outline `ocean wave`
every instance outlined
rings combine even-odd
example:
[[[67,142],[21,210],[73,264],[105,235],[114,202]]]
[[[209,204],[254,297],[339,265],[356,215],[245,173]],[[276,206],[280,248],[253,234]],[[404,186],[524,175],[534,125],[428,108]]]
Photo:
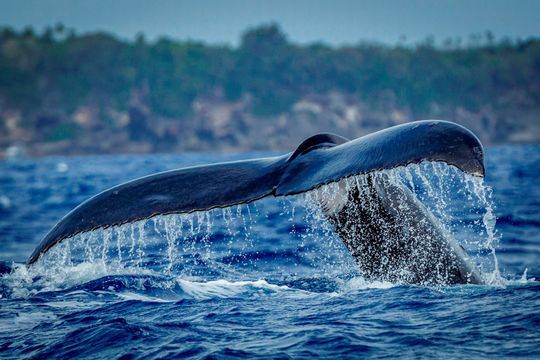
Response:
[[[76,299],[82,294],[86,297],[116,297],[127,300],[152,301],[159,302],[186,299],[200,300],[214,298],[232,298],[242,296],[257,296],[287,293],[298,295],[318,294],[343,295],[366,290],[385,290],[397,287],[412,287],[410,285],[385,281],[370,281],[358,275],[346,278],[334,276],[292,277],[287,275],[283,278],[235,279],[220,278],[208,279],[198,277],[182,276],[136,267],[124,267],[119,264],[115,267],[98,263],[83,263],[69,267],[64,267],[46,271],[42,269],[30,268],[22,264],[15,264],[13,271],[0,277],[0,297],[4,299],[24,299],[28,298],[41,299],[48,302],[60,297]],[[528,278],[526,270],[520,277],[504,278],[498,274],[485,274],[489,284],[482,287],[510,287],[535,283],[535,278]],[[468,287],[467,285],[459,286],[434,286],[433,289],[447,289]]]

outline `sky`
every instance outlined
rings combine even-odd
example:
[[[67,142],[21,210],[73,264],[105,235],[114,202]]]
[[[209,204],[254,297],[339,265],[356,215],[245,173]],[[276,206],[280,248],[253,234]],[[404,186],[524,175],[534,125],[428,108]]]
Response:
[[[466,41],[471,33],[483,33],[490,29],[497,39],[506,36],[516,38],[540,37],[540,0],[400,0],[356,0],[220,0],[176,0],[0,0],[0,25],[7,25],[20,29],[29,25],[40,31],[46,26],[60,22],[80,33],[99,31],[111,32],[123,38],[132,39],[141,31],[151,40],[163,35],[175,39],[201,40],[210,43],[223,43],[237,45],[243,31],[250,27],[273,22],[278,23],[291,40],[298,43],[323,42],[333,45],[351,44],[361,41],[372,41],[394,44],[405,39],[409,44],[421,41],[432,35],[437,43],[449,37],[460,37]]]

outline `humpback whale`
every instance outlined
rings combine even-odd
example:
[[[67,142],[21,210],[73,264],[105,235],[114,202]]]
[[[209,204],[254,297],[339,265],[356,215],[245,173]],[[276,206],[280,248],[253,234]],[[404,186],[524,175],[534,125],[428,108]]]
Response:
[[[78,206],[59,221],[46,235],[28,259],[27,264],[33,264],[54,245],[79,233],[123,224],[166,214],[199,211],[251,202],[269,196],[284,196],[316,191],[326,184],[336,183],[341,191],[337,198],[319,197],[319,206],[356,261],[361,272],[366,278],[392,281],[399,280],[414,284],[435,284],[482,283],[481,275],[464,250],[408,188],[393,181],[385,175],[369,176],[379,171],[424,161],[444,162],[474,176],[483,177],[485,173],[482,144],[472,132],[457,124],[440,120],[423,120],[392,127],[352,140],[333,134],[318,134],[303,141],[295,151],[281,156],[245,160],[190,167],[163,172],[136,179],[101,192]],[[357,175],[364,175],[367,180],[363,186],[350,188],[344,185],[345,180]]]

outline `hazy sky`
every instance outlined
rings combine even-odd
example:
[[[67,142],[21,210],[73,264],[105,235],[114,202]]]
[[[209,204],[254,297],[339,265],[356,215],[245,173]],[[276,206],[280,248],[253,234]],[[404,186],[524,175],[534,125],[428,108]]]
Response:
[[[60,22],[81,32],[104,30],[115,33],[125,38],[133,38],[137,32],[144,32],[150,40],[163,34],[178,39],[192,39],[204,41],[237,44],[240,34],[248,27],[273,21],[279,23],[292,41],[299,42],[323,41],[332,44],[353,43],[363,39],[389,43],[396,43],[401,35],[405,35],[408,42],[416,42],[432,34],[437,41],[458,36],[467,39],[469,34],[490,30],[498,37],[506,36],[526,38],[532,36],[540,37],[540,0],[521,1],[485,0],[411,0],[407,1],[297,0],[243,0],[196,0],[191,1],[147,0],[0,0],[0,25],[9,25],[21,28],[29,24],[38,29]]]

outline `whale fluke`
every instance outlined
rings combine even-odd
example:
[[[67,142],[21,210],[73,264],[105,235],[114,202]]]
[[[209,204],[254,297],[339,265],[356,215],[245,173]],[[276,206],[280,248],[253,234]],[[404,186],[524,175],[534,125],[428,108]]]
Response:
[[[461,126],[447,121],[425,120],[396,126],[350,141],[334,134],[319,134],[305,140],[294,152],[280,156],[191,167],[154,174],[125,183],[104,191],[82,203],[60,220],[41,241],[27,261],[30,265],[56,244],[79,233],[136,221],[163,214],[185,213],[246,203],[268,196],[283,196],[301,193],[344,178],[423,161],[441,161],[454,166],[469,174],[484,176],[483,150],[480,142],[473,133]]]

